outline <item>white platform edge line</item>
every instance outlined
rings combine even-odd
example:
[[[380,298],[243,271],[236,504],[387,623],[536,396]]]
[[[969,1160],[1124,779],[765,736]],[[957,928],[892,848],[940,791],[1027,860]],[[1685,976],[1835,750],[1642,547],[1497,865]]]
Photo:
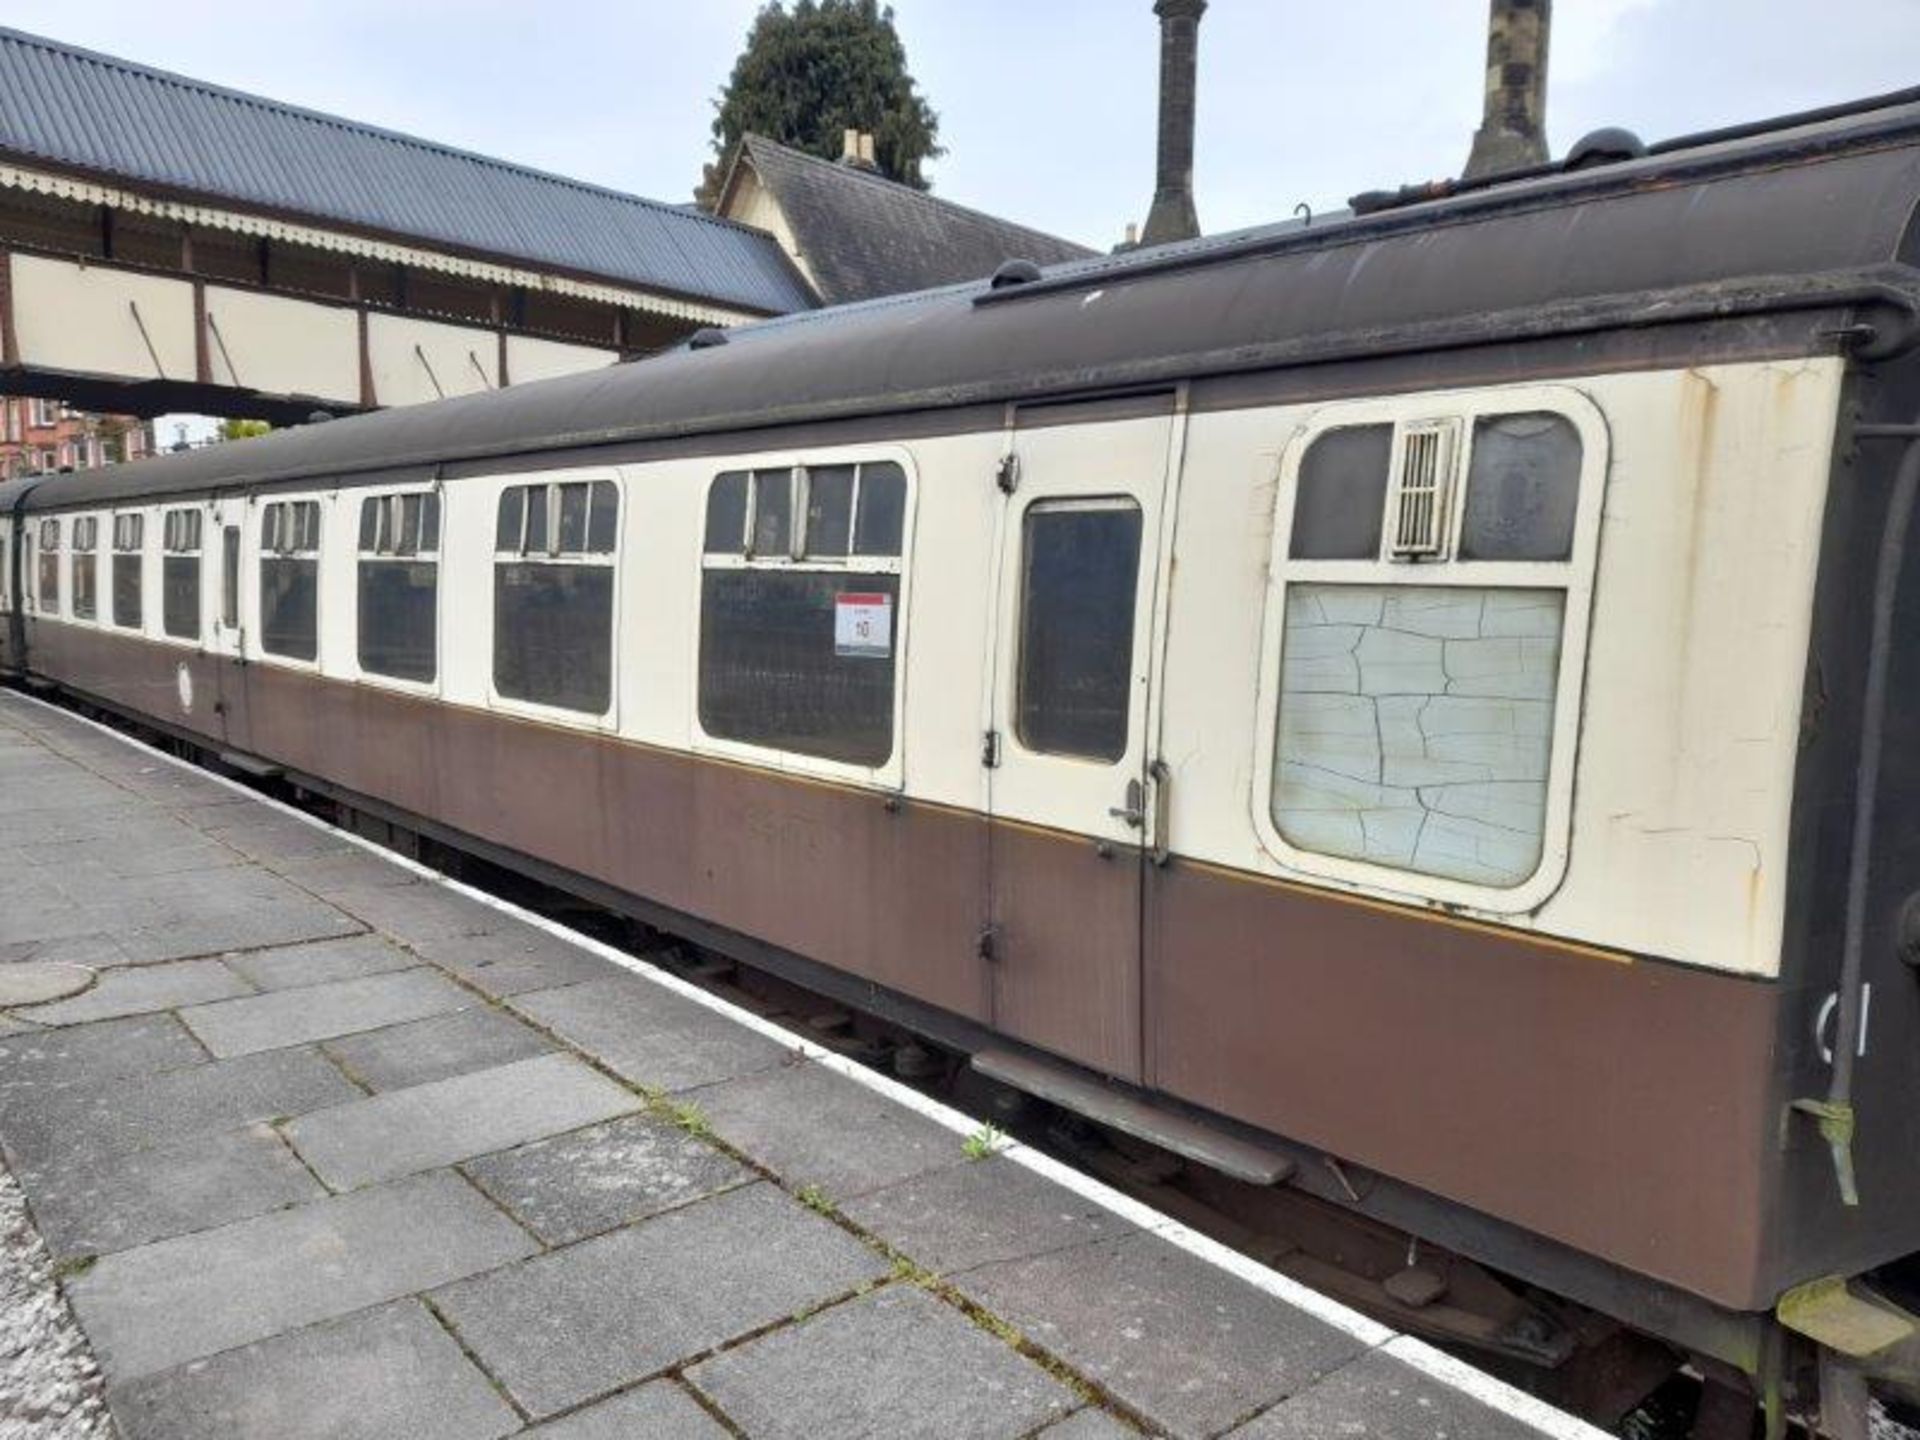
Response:
[[[1338,1329],[1371,1350],[1380,1350],[1446,1386],[1539,1429],[1552,1440],[1611,1440],[1605,1432],[1411,1336],[1397,1332],[1030,1147],[1008,1140],[996,1147],[996,1152],[1218,1269]],[[643,979],[750,1029],[962,1136],[976,1134],[982,1126],[973,1118],[682,979],[600,941],[471,886],[229,778],[152,747],[113,728],[16,690],[14,697],[90,728],[260,804],[345,840],[405,870],[592,953]]]

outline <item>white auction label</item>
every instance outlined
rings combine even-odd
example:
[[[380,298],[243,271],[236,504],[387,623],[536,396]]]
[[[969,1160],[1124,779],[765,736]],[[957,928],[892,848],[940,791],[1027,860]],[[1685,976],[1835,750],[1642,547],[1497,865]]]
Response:
[[[835,652],[837,656],[885,658],[892,653],[892,597],[882,593],[860,593],[842,592],[835,596]]]

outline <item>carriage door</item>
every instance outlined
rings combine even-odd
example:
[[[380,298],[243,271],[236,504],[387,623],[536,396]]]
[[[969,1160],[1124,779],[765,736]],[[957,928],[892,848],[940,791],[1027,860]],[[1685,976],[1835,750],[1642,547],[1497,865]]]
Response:
[[[985,750],[990,831],[988,921],[980,943],[990,962],[994,1025],[1007,1034],[1117,1077],[1138,1080],[1141,1072],[1142,887],[1155,810],[1148,775],[1155,595],[1161,577],[1160,538],[1172,421],[1170,396],[1021,410],[1011,435],[1012,466],[1002,465],[1001,488],[1008,492],[1000,529],[991,710]]]

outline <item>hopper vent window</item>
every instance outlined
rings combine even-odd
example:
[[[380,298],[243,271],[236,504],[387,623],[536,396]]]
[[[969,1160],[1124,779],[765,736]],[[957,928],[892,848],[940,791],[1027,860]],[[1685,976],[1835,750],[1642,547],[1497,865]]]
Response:
[[[1444,558],[1459,433],[1459,420],[1450,418],[1407,425],[1400,432],[1391,503],[1392,536],[1390,555],[1392,559],[1414,561]]]

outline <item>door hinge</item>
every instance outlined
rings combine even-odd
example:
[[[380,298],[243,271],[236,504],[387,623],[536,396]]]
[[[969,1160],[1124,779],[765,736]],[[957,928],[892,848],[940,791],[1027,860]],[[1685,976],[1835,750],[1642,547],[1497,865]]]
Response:
[[[976,950],[979,959],[992,963],[999,959],[998,945],[1000,928],[997,924],[989,923],[981,927],[977,935]]]
[[[998,768],[1000,764],[1001,748],[1001,736],[999,730],[989,730],[984,733],[981,754],[981,762],[984,768]]]
[[[1020,459],[1017,453],[1009,452],[1001,457],[997,465],[995,478],[997,487],[1002,493],[1011,495],[1018,486],[1020,475]]]

